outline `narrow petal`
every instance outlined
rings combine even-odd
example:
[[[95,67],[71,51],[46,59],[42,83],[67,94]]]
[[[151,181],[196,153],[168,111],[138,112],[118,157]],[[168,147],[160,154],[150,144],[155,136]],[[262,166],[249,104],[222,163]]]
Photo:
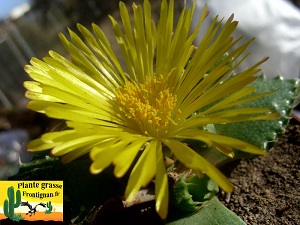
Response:
[[[233,148],[229,146],[223,145],[216,143],[214,143],[214,147],[227,156],[231,158],[234,158],[235,155],[233,151]]]
[[[116,137],[114,138],[110,138],[104,141],[99,145],[92,149],[90,153],[90,156],[92,160],[97,160],[95,159],[100,158],[103,156],[103,152],[107,152],[106,151],[110,152],[112,148],[118,149],[127,145],[129,143],[126,141],[121,141],[120,137]]]
[[[222,135],[214,134],[206,131],[200,130],[190,129],[178,133],[177,138],[191,139],[198,140],[202,141],[209,144],[209,145],[213,145],[216,143],[219,145],[223,145],[237,149],[248,153],[262,155],[267,153],[265,152],[256,146],[253,145],[243,141],[230,137]]]
[[[74,130],[65,130],[63,131],[59,131],[49,132],[43,135],[42,138],[45,142],[59,142],[68,140],[71,137],[68,135],[76,135],[76,131]]]
[[[99,134],[110,135],[121,136],[123,132],[123,130],[122,128],[114,127],[110,127],[100,126],[93,124],[81,123],[77,121],[66,121],[66,123],[69,128],[74,128],[72,129],[77,130],[83,133],[90,134],[101,133]],[[134,136],[133,134],[132,136]]]
[[[82,134],[83,136],[79,138],[76,139],[72,139],[68,141],[64,142],[52,149],[52,154],[56,155],[57,156],[61,156],[83,146],[88,145],[92,143],[101,143],[101,141],[111,138],[111,135],[103,135],[99,134],[84,136],[83,132]]]
[[[42,151],[53,148],[57,144],[53,143],[46,143],[40,138],[29,142],[27,146],[28,151]]]
[[[25,96],[30,99],[37,101],[46,102],[61,102],[61,99],[54,97],[51,95],[47,95],[40,93],[28,91],[26,91]],[[28,105],[29,108],[33,110],[35,110],[35,107],[32,107],[31,102],[29,102]],[[43,111],[40,106],[39,108],[41,108],[38,110]]]
[[[92,26],[94,32],[97,38],[96,40],[98,44],[99,48],[100,49],[94,48],[95,52],[99,55],[103,55],[102,54],[104,51],[107,56],[107,60],[105,56],[101,56],[100,56],[101,60],[106,62],[107,66],[112,67],[112,65],[110,65],[110,60],[115,67],[116,67],[124,82],[127,80],[127,76],[120,63],[104,33],[100,28],[100,27],[93,23]],[[82,26],[78,26],[79,30],[84,34],[84,32],[81,27],[84,27]],[[88,34],[83,36],[87,36],[88,38]],[[114,71],[113,69],[110,70]]]
[[[26,89],[30,91],[35,92],[41,93],[42,91],[41,84],[39,82],[31,81],[25,81],[23,84]]]
[[[166,63],[166,59],[170,59],[174,57],[170,55],[172,49],[171,46],[173,34],[173,30],[174,10],[174,0],[169,1],[163,0],[161,3],[160,17],[158,22],[157,29],[157,37],[156,58],[156,73],[159,74],[168,74],[172,68],[170,68],[171,64],[171,62]]]
[[[61,159],[61,162],[64,163],[68,163],[90,152],[97,144],[102,144],[100,143],[92,143],[84,146],[76,149],[76,150],[71,151],[63,156]]]
[[[188,119],[179,129],[182,130],[186,128],[198,126],[201,127],[205,125],[213,123],[214,124],[227,124],[231,123],[248,121],[265,120],[272,120],[280,118],[280,114],[276,112],[271,113],[269,109],[263,108],[242,108],[240,109],[236,109],[223,111],[203,116],[197,114],[197,115]]]
[[[102,126],[113,127],[117,127],[118,125],[110,121],[95,119],[86,115],[73,111],[69,111],[67,114],[66,112],[61,110],[62,107],[63,109],[63,106],[59,107],[50,107],[45,109],[45,111],[46,115],[53,118],[62,119],[79,122],[83,123],[87,123]]]
[[[147,146],[140,157],[138,161],[135,165],[130,175],[128,183],[125,192],[125,197],[127,201],[132,201],[135,196],[142,186],[146,186],[151,180],[154,176],[156,172],[156,167],[154,166],[156,162],[156,150],[158,143],[157,141],[151,141]]]
[[[116,139],[114,140],[109,140],[100,145],[97,146],[92,149],[90,155],[93,161],[93,162],[90,168],[91,173],[96,174],[100,173],[101,172],[111,164],[113,160],[124,148],[129,143],[126,141],[122,141],[122,140],[116,143]]]
[[[116,177],[122,177],[127,171],[135,158],[137,154],[141,149],[142,146],[147,142],[148,138],[141,138],[135,141],[134,141],[129,145],[119,154],[115,158],[113,161],[113,163],[115,166],[114,173]]]
[[[156,156],[157,154],[156,161],[156,171],[155,184],[156,204],[156,209],[161,218],[165,219],[167,216],[168,210],[169,192],[168,183],[168,179],[164,163],[162,152],[162,147],[161,142],[157,144],[156,152]]]
[[[197,171],[201,171],[205,173],[219,185],[224,191],[228,192],[232,192],[233,186],[227,178],[213,165],[186,145],[178,141],[170,139],[166,139],[162,141],[171,149],[171,150],[179,161],[182,163],[187,167]]]

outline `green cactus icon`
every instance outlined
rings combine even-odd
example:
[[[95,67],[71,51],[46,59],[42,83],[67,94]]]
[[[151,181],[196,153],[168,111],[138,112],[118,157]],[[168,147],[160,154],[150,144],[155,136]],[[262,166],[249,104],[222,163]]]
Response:
[[[51,202],[52,201],[50,201],[46,203],[47,208],[48,208],[45,212],[45,214],[50,214],[51,213],[53,208]]]
[[[3,206],[5,216],[13,220],[15,218],[14,209],[15,208],[19,207],[21,202],[21,194],[20,190],[17,190],[16,193],[16,201],[15,203],[15,198],[14,187],[12,186],[10,186],[7,190],[8,201],[7,198],[4,202],[4,208]]]

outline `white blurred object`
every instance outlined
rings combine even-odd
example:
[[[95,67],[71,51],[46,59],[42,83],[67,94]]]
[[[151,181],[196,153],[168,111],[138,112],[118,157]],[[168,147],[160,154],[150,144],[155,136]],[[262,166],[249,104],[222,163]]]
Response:
[[[9,177],[14,175],[18,173],[21,163],[26,163],[31,161],[32,157],[32,153],[27,151],[26,146],[29,140],[28,133],[24,130],[18,129],[14,129],[16,130],[12,130],[0,132],[0,180],[6,179]]]
[[[194,15],[194,24],[195,26],[205,3],[208,3],[208,8],[209,14],[202,27],[196,44],[198,44],[202,38],[201,34],[204,34],[212,19],[218,14],[220,19],[224,17],[225,21],[232,14],[234,14],[234,19],[239,21],[238,27],[234,34],[234,38],[243,35],[245,41],[254,37],[256,38],[247,49],[251,54],[245,61],[240,68],[242,70],[251,66],[264,57],[269,57],[269,60],[260,66],[263,70],[264,74],[269,77],[274,77],[280,75],[286,78],[300,78],[300,10],[287,0],[203,0],[196,0],[197,4],[196,12]],[[187,4],[191,5],[194,0],[187,0]]]

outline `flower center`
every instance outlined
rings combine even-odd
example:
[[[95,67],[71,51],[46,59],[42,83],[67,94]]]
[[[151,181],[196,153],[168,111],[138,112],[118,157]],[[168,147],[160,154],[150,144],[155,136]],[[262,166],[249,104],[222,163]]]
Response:
[[[173,112],[176,105],[177,98],[176,94],[172,93],[169,88],[166,81],[162,76],[158,77],[152,76],[154,77],[147,77],[145,84],[138,84],[135,82],[126,82],[124,86],[119,88],[115,93],[115,99],[119,107],[120,115],[124,118],[131,129],[138,130],[143,134],[149,135],[155,137],[163,137],[167,132],[167,127],[172,118]]]

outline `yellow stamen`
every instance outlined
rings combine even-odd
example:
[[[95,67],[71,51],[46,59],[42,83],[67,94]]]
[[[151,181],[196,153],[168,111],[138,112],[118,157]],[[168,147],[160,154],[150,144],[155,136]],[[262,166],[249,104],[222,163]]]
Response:
[[[167,127],[170,121],[172,121],[173,112],[176,105],[177,98],[176,94],[172,93],[169,88],[165,79],[161,76],[154,76],[150,77],[147,77],[145,84],[138,84],[135,82],[126,82],[124,86],[119,88],[115,93],[115,100],[119,107],[120,114],[127,122],[130,126],[134,126],[136,131],[138,125],[139,126],[141,133],[152,136],[164,135],[167,131]]]

